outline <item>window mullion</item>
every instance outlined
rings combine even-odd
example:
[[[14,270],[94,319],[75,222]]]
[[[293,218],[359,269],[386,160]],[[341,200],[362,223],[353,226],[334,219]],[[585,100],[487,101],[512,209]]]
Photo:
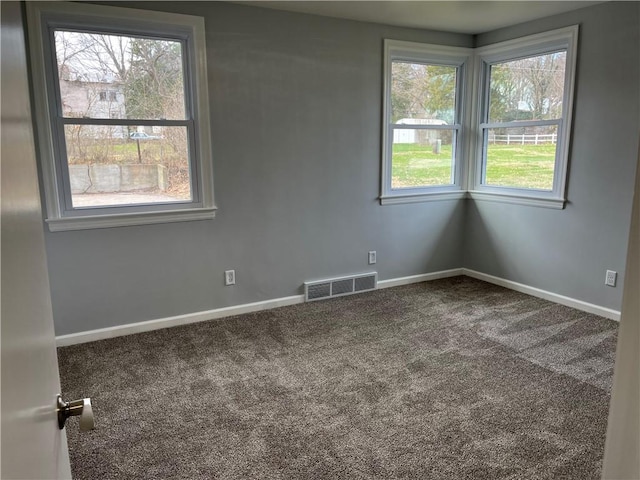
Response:
[[[110,119],[90,118],[78,117],[80,118],[70,117],[59,117],[62,124],[65,125],[95,125],[118,126],[124,125],[127,126],[187,126],[191,124],[192,120],[187,120],[147,119]]]
[[[462,129],[461,124],[458,123],[454,124],[439,125],[417,124],[405,124],[391,123],[390,126],[395,129],[416,130],[454,130],[458,131]]]

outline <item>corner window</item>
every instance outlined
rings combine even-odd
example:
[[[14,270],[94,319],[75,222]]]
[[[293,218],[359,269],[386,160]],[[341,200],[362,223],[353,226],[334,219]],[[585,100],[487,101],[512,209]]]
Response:
[[[214,214],[206,76],[203,20],[197,17],[151,12],[137,15],[130,9],[54,2],[28,4],[39,138],[49,226],[52,231],[59,230],[94,228],[212,218]]]
[[[461,185],[461,170],[463,131],[464,96],[467,64],[470,54],[468,49],[385,40],[385,75],[383,125],[383,166],[381,203],[402,203],[464,196]]]
[[[479,144],[472,195],[482,199],[490,196],[517,203],[530,203],[563,208],[571,121],[577,27],[572,27],[478,49],[480,84]]]

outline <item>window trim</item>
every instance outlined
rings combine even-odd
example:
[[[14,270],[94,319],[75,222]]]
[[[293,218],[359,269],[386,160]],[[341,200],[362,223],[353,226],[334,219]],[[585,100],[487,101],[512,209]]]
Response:
[[[207,73],[205,47],[205,27],[203,18],[188,15],[97,5],[60,2],[27,2],[28,28],[33,85],[35,118],[47,216],[46,221],[50,231],[76,230],[211,219],[215,216],[216,207],[214,202]],[[51,121],[55,116],[57,86],[51,84],[52,78],[47,76],[45,62],[51,61],[47,54],[48,49],[52,48],[44,34],[50,26],[59,23],[57,19],[62,19],[62,27],[81,22],[84,30],[95,29],[133,35],[155,34],[161,37],[172,38],[182,36],[190,68],[185,73],[185,98],[191,112],[189,120],[193,122],[193,145],[196,152],[190,152],[193,194],[199,196],[196,201],[172,204],[150,204],[85,210],[86,214],[70,213],[65,208],[64,174],[60,170],[60,165],[67,167],[66,158],[60,161],[56,156],[58,139]],[[115,122],[105,118],[105,123]]]
[[[566,201],[566,186],[572,123],[576,72],[577,48],[579,25],[563,28],[510,40],[477,48],[475,58],[476,79],[474,107],[475,108],[474,123],[477,130],[473,136],[469,166],[469,196],[474,199],[538,206],[560,209],[564,208]],[[524,58],[566,49],[567,54],[564,84],[563,116],[558,123],[558,132],[553,187],[551,191],[483,184],[482,180],[486,161],[485,155],[483,126],[488,114],[489,68],[491,64]]]
[[[382,146],[381,188],[379,199],[381,204],[411,203],[436,200],[465,198],[466,194],[464,189],[465,179],[465,158],[467,158],[468,147],[465,139],[469,126],[469,99],[470,83],[473,79],[472,64],[473,49],[385,39],[384,41],[383,82]],[[391,67],[393,61],[402,61],[458,67],[456,90],[456,116],[459,121],[456,127],[446,129],[456,131],[456,146],[454,160],[454,181],[452,185],[429,186],[401,189],[392,189],[392,159],[391,150],[393,142],[393,129],[391,121]],[[428,129],[435,126],[424,126]]]

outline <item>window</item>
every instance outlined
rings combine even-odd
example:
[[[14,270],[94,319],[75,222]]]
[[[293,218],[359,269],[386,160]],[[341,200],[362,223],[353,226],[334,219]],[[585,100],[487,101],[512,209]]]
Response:
[[[65,65],[65,61],[73,61],[66,56],[65,49],[70,44],[77,51],[83,44],[96,42],[94,46],[98,51],[103,50],[113,50],[109,47],[102,49],[97,41],[98,37],[94,38],[83,38],[82,34],[73,35],[74,32],[65,32],[61,31],[56,33],[56,39],[61,41],[57,42],[56,55],[58,62],[58,79],[64,74],[69,77],[69,67]],[[113,102],[117,101],[117,92],[113,91],[99,91],[99,101],[107,101],[107,95],[109,101]],[[82,70],[88,69],[82,60],[88,61],[87,57],[83,55],[79,58],[74,54],[75,59],[74,63]],[[105,59],[100,63],[114,64],[109,59]],[[107,81],[103,80],[102,83],[114,83],[113,80]],[[76,80],[77,82],[88,83],[88,81]],[[61,82],[68,81],[68,78],[63,78]],[[66,99],[62,99],[64,105]],[[68,95],[71,92],[64,92]],[[109,38],[107,35],[105,38]],[[99,74],[99,77],[103,76]]]
[[[478,70],[480,76],[479,143],[472,196],[484,199],[488,195],[512,202],[538,204],[563,209],[572,106],[573,82],[575,71],[575,50],[578,27],[564,29],[489,46],[478,49]]]
[[[214,217],[210,138],[204,46],[204,24],[202,18],[146,11],[138,14],[129,9],[60,2],[28,4],[29,22],[40,147],[49,227],[52,231],[204,219]]]
[[[467,49],[385,40],[385,73],[383,125],[383,165],[381,203],[401,203],[464,196],[461,182],[462,162],[464,98],[468,59],[471,51]]]

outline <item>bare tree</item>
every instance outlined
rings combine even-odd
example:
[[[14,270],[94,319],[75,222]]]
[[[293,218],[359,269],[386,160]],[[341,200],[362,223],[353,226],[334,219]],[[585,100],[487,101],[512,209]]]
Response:
[[[430,65],[400,62],[394,62],[392,66],[392,121],[396,121],[402,118],[437,118],[453,124],[455,116],[456,68],[451,66]]]
[[[491,121],[537,120],[559,118],[562,114],[562,107],[566,56],[565,52],[559,52],[535,56],[491,66],[491,84],[490,111]]]

